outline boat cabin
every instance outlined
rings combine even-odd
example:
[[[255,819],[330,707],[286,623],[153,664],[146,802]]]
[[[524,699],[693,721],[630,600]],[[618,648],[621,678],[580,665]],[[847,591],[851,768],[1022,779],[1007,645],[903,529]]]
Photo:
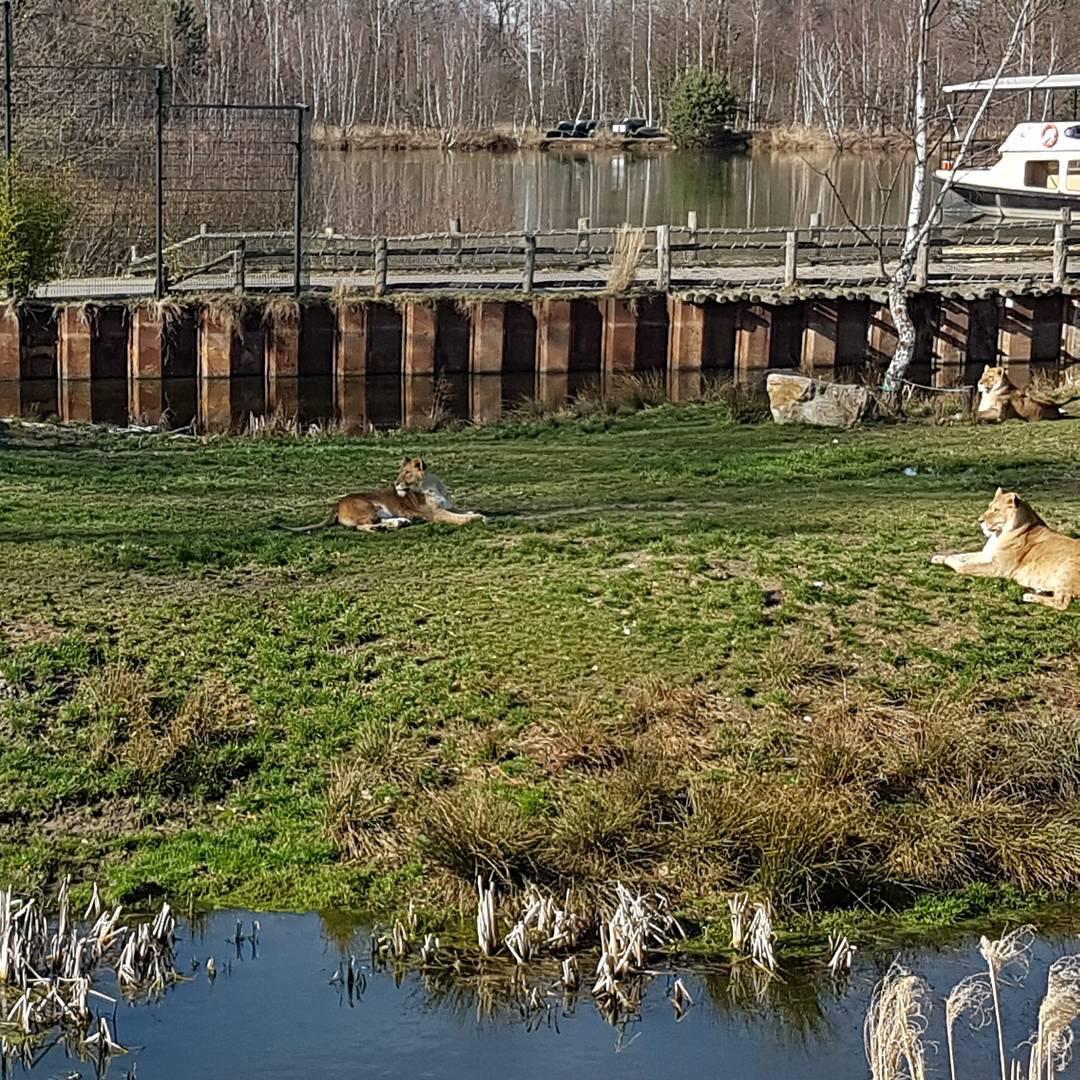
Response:
[[[954,160],[961,142],[958,130],[952,143],[947,144],[940,166],[933,175],[938,182],[949,186],[949,194],[976,211],[994,213],[1003,217],[1036,218],[1059,217],[1063,208],[1080,209],[1080,120],[1075,109],[1054,111],[1054,91],[1071,89],[1075,103],[1080,74],[1005,78],[943,87],[945,95],[970,92],[1027,93],[1029,109],[1038,101],[1047,119],[1018,123],[997,147],[973,139],[963,160]],[[1063,114],[1072,118],[1058,119]]]

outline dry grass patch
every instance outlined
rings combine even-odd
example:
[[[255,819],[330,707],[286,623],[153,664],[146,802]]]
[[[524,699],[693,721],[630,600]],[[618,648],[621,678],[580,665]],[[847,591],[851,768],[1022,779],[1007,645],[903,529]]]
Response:
[[[642,259],[645,236],[645,229],[625,225],[618,229],[615,235],[612,259],[607,281],[607,291],[613,295],[622,295],[633,289]]]
[[[127,771],[137,787],[154,786],[179,792],[205,786],[215,793],[244,769],[239,747],[252,733],[254,717],[250,702],[219,677],[210,676],[193,686],[177,703],[158,691],[148,674],[123,663],[112,663],[83,678],[67,710],[67,724],[74,726],[92,761],[99,766]]]

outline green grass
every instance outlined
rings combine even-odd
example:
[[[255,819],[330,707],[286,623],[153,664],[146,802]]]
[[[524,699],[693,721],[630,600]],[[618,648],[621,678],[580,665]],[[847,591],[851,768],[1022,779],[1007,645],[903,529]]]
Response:
[[[1058,528],[1080,527],[1080,427],[1069,423],[991,428],[876,427],[848,434],[729,423],[723,405],[698,405],[557,425],[542,423],[369,440],[136,440],[0,431],[0,878],[38,885],[66,871],[106,881],[113,895],[281,907],[392,906],[413,895],[435,908],[465,893],[478,866],[507,878],[596,887],[616,876],[659,884],[702,919],[722,912],[725,891],[747,887],[793,912],[909,906],[943,919],[950,905],[927,900],[974,886],[1052,896],[1080,885],[1080,705],[1075,678],[1080,616],[1024,605],[1012,584],[962,578],[927,563],[931,551],[980,547],[975,520],[998,484],[1019,490]],[[332,497],[391,479],[402,452],[423,453],[465,507],[492,515],[486,527],[414,527],[391,535],[282,533],[272,523],[316,521]]]

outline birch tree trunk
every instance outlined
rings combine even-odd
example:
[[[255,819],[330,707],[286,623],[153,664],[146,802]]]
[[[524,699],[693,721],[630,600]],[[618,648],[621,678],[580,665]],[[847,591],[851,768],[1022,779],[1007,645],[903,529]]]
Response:
[[[995,74],[967,128],[959,149],[954,157],[952,171],[941,187],[931,206],[927,208],[926,190],[928,181],[930,142],[927,80],[930,37],[934,15],[941,0],[916,0],[917,18],[915,47],[913,99],[915,160],[904,239],[896,267],[889,280],[887,290],[888,302],[897,337],[896,349],[886,371],[882,385],[882,406],[893,413],[899,410],[902,388],[915,351],[917,330],[910,312],[909,293],[921,244],[925,241],[941,207],[951,188],[958,168],[966,160],[972,140],[985,114],[997,84],[1023,40],[1034,11],[1032,0],[1023,0],[1013,19],[1011,34],[1004,48]]]

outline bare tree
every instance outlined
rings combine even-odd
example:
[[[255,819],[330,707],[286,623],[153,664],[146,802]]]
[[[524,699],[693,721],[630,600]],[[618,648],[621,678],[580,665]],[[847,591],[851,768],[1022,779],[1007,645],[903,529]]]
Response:
[[[1002,50],[996,70],[967,126],[953,161],[952,171],[928,207],[926,195],[932,140],[928,85],[931,34],[942,0],[915,0],[916,52],[913,71],[914,109],[913,125],[914,171],[909,196],[906,228],[898,260],[888,282],[888,302],[897,335],[897,347],[883,380],[882,392],[886,408],[898,408],[903,381],[913,358],[916,340],[916,329],[909,307],[909,288],[913,279],[920,247],[926,239],[954,182],[957,168],[966,161],[972,141],[982,121],[999,81],[1015,56],[1034,13],[1034,0],[1022,0],[1012,17],[1010,34]]]

